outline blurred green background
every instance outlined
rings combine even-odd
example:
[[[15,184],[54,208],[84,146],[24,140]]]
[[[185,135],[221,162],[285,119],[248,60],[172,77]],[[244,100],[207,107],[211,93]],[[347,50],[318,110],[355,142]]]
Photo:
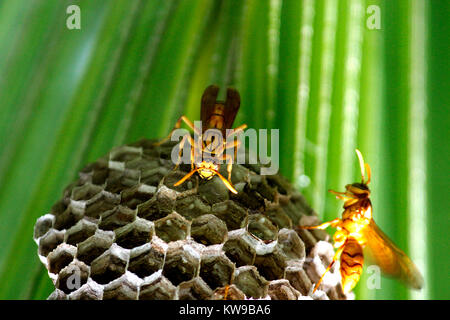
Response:
[[[232,85],[241,92],[241,109],[235,124],[247,123],[251,128],[280,128],[280,171],[301,190],[322,219],[331,220],[342,213],[342,203],[328,193],[328,189],[343,190],[345,184],[360,180],[354,148],[359,147],[373,171],[371,186],[375,221],[415,262],[425,277],[425,288],[419,292],[410,291],[394,280],[383,278],[380,290],[368,290],[365,274],[355,290],[357,299],[450,299],[449,254],[449,139],[450,100],[449,79],[450,1],[442,0],[325,0],[321,1],[303,0],[116,0],[0,0],[0,299],[45,299],[53,289],[45,269],[37,257],[37,245],[32,241],[33,225],[61,196],[63,189],[84,165],[107,153],[112,147],[144,137],[153,138],[165,136],[181,113],[196,121],[199,117],[200,96],[208,84]],[[74,3],[80,7],[81,29],[68,30],[66,23],[72,15],[65,10]]]

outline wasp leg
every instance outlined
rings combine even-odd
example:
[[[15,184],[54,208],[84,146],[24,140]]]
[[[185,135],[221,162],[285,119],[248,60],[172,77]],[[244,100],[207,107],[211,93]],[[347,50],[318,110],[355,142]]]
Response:
[[[174,186],[176,186],[180,185],[188,179],[196,172],[199,170],[195,169],[193,170],[184,176],[184,177],[174,184]]]
[[[177,161],[175,166],[173,170],[176,170],[178,167],[181,161],[181,158],[186,140],[188,141],[191,146],[190,148],[191,166],[191,170],[195,169],[194,168],[194,143],[193,138],[189,135],[191,134],[186,134],[182,139],[180,143],[179,144],[179,153]]]
[[[230,288],[230,285],[226,285],[223,297],[223,300],[227,300],[229,288]]]
[[[237,148],[239,148],[241,144],[241,142],[242,141],[233,139],[230,141],[226,140],[221,146],[218,146],[214,152],[215,154],[220,155],[224,153],[224,151],[233,147],[235,148],[235,159],[236,157]]]
[[[227,138],[231,136],[236,135],[244,131],[247,127],[247,125],[245,124],[243,124],[239,126],[233,129],[233,130],[227,137]]]
[[[339,248],[336,252],[334,256],[332,261],[326,269],[325,271],[317,283],[314,288],[313,293],[317,290],[323,279],[326,273],[331,269],[334,264],[339,258],[344,248],[345,244],[345,241],[344,244],[341,246]]]
[[[351,199],[358,199],[357,196],[353,195],[352,193],[346,192],[340,192],[332,190],[327,190],[331,193],[336,195],[336,197],[340,199],[345,201]]]
[[[228,179],[231,183],[231,176],[232,170],[233,160],[231,156],[227,154],[224,154],[222,160],[225,160],[227,163],[227,165]]]
[[[237,194],[238,192],[234,187],[230,181],[229,181],[224,177],[217,171],[215,171],[215,173],[222,181],[225,185],[232,193]]]
[[[228,138],[238,134],[240,133],[247,128],[247,124],[244,124],[234,129],[231,133],[227,135],[225,141],[223,145],[219,146],[215,152],[217,154],[223,154],[224,151],[230,148],[234,147],[234,159],[236,159],[237,154],[237,150],[240,146],[241,144],[240,140],[235,140],[234,138],[230,141],[228,141]]]
[[[234,140],[226,143],[223,147],[219,149],[220,154],[222,154],[222,160],[225,160],[227,163],[228,180],[231,181],[231,176],[233,161],[236,159],[237,155],[237,147],[238,149],[241,143],[239,140]],[[233,147],[234,147],[234,158],[230,156],[232,155],[227,154],[223,154],[223,151]]]
[[[194,124],[188,118],[184,116],[181,116],[177,121],[174,127],[170,132],[167,137],[166,137],[158,142],[157,142],[152,145],[157,146],[161,145],[169,140],[175,130],[180,128],[181,127],[181,123],[183,122],[191,129],[197,134],[199,135],[201,134],[197,128],[195,128]]]
[[[231,141],[227,141],[229,137],[237,135],[243,132],[247,127],[247,126],[248,125],[244,124],[240,126],[232,130],[234,131],[226,137],[227,142],[226,143],[224,148],[225,150],[229,148],[234,147],[234,159],[236,159],[237,155],[237,150],[240,146],[241,145],[241,141],[239,140],[235,140],[234,137]]]
[[[338,218],[336,218],[331,221],[323,223],[319,225],[313,226],[300,226],[300,228],[305,229],[319,229],[323,230],[329,227],[330,226],[334,228],[338,226],[341,222],[342,221]]]

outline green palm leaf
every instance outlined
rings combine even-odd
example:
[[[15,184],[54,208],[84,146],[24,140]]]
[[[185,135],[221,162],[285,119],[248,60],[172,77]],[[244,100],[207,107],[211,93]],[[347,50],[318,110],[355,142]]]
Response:
[[[420,292],[411,292],[393,280],[383,278],[380,289],[368,289],[371,274],[364,274],[356,290],[357,299],[449,298],[449,280],[442,272],[448,266],[448,195],[448,151],[445,140],[449,128],[448,49],[449,23],[445,14],[450,8],[447,1],[405,0],[390,1],[384,0],[254,0],[76,1],[81,11],[81,30],[68,30],[66,9],[73,1],[4,0],[0,7],[0,299],[45,299],[54,288],[37,256],[32,234],[36,218],[49,211],[81,167],[108,152],[112,147],[144,137],[153,138],[165,136],[181,114],[198,120],[200,96],[207,85],[234,86],[241,92],[242,106],[236,122],[246,123],[252,128],[280,129],[280,169],[307,197],[322,219],[329,220],[341,214],[341,204],[327,192],[359,179],[354,148],[359,148],[373,169],[372,187],[375,219],[382,229],[417,262],[425,277],[426,287]],[[372,4],[380,9],[381,29],[370,29],[366,21],[373,15],[368,9]]]

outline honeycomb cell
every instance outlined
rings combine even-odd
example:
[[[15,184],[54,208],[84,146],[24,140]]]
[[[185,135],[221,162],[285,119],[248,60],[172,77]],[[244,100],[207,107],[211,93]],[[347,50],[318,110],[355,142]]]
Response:
[[[174,190],[177,192],[184,192],[191,189],[195,188],[197,179],[190,179],[181,184],[177,186],[174,186],[177,182],[183,178],[189,172],[184,172],[179,169],[178,170],[169,172],[163,179],[163,181],[164,185],[170,189]]]
[[[254,263],[256,252],[254,245],[254,241],[249,233],[244,229],[241,229],[229,232],[227,241],[224,243],[223,248],[228,258],[238,266],[250,265]]]
[[[229,200],[223,202],[217,203],[212,206],[212,214],[213,214],[225,222],[229,231],[239,229],[245,227],[247,224],[247,211],[239,205],[234,202]]]
[[[114,147],[109,154],[109,160],[108,165],[110,168],[112,167],[118,170],[125,170],[125,162],[129,162],[141,156],[143,152],[142,148],[125,145],[125,146]]]
[[[262,298],[266,296],[268,291],[268,281],[263,277],[259,274],[257,268],[254,266],[243,266],[236,269],[233,282],[247,297],[258,298]]]
[[[91,275],[92,279],[100,284],[106,284],[113,280],[118,278],[125,273],[129,257],[129,250],[124,249],[114,243],[110,248],[101,255],[91,262]]]
[[[167,278],[163,276],[161,270],[150,276],[145,278],[140,287],[139,300],[172,300],[176,298],[177,289]]]
[[[286,278],[296,290],[298,290],[302,295],[307,296],[308,294],[312,288],[312,283],[305,271],[302,267],[294,266],[293,267],[289,266],[286,268],[286,272],[285,276]]]
[[[62,290],[56,289],[48,296],[47,300],[67,300],[67,295]]]
[[[283,195],[287,195],[291,188],[292,188],[287,180],[277,175],[269,175],[265,178],[269,186],[276,189],[279,194]]]
[[[232,171],[231,179],[232,183],[236,185],[237,183],[244,182],[249,180],[249,175],[253,174],[253,172],[250,172],[249,169],[242,165],[238,164],[233,164]],[[225,164],[221,168],[221,174],[225,177],[227,177],[227,173]]]
[[[69,203],[70,203],[70,198],[66,197],[68,198],[62,197],[64,198],[60,200],[53,205],[52,206],[50,212],[50,214],[54,215],[56,217],[63,213],[67,208]]]
[[[268,204],[265,209],[264,211],[264,215],[268,217],[271,221],[281,229],[282,228],[292,228],[292,221],[285,213],[280,207],[279,205],[269,204]]]
[[[73,246],[69,245],[65,243],[61,243],[58,247],[48,254],[47,258],[48,264],[48,270],[52,273],[56,274],[58,273],[71,262],[72,262],[77,252],[77,248]]]
[[[197,276],[200,266],[200,252],[184,241],[170,242],[167,250],[165,262],[163,269],[163,275],[169,279],[174,285],[177,285],[184,281],[187,281]]]
[[[301,266],[303,263],[306,255],[305,250],[305,246],[303,242],[299,237],[295,231],[291,229],[284,228],[279,231],[278,237],[278,243],[277,245],[281,250],[286,260],[288,265],[292,265],[297,264]]]
[[[152,221],[162,218],[174,211],[174,206],[177,195],[176,191],[170,189],[164,186],[161,186],[156,193],[153,198],[138,206],[138,211],[137,215],[142,218]]]
[[[154,223],[155,227],[155,232],[157,236],[167,242],[181,240],[186,239],[190,228],[190,222],[176,212],[173,212],[165,217],[155,221]]]
[[[295,230],[299,236],[302,240],[305,246],[306,253],[308,254],[312,248],[316,245],[317,241],[317,240],[312,233],[308,230],[302,229],[297,227]]]
[[[200,276],[213,290],[219,287],[229,285],[232,281],[234,273],[235,266],[226,256],[222,250],[221,246],[212,246],[202,251],[201,257]]]
[[[84,204],[71,203],[65,210],[65,211],[55,217],[54,228],[60,230],[67,229],[74,225],[77,222],[83,218],[84,214]]]
[[[233,284],[228,286],[222,287],[220,287],[214,290],[214,292],[211,298],[213,300],[244,300],[246,297],[244,293]]]
[[[136,218],[133,222],[115,230],[114,230],[116,237],[116,243],[120,246],[124,248],[130,249],[144,244],[150,241],[154,233],[154,226],[152,222],[140,218]]]
[[[137,300],[138,296],[138,290],[139,286],[142,281],[141,279],[131,273],[127,272],[117,279],[114,280],[104,286],[103,296],[103,300]]]
[[[110,248],[113,243],[115,235],[113,231],[104,231],[98,229],[95,234],[90,237],[84,241],[78,244],[77,259],[84,262],[89,265],[90,265],[92,261],[103,253]]]
[[[149,276],[155,272],[162,269],[164,263],[165,255],[167,249],[167,245],[163,241],[153,240],[151,243],[147,243],[142,246],[132,249],[130,253],[130,259],[128,269],[130,271],[142,278]]]
[[[199,180],[198,192],[202,195],[202,198],[206,200],[210,204],[212,204],[225,201],[229,199],[229,190],[220,179],[218,176],[214,176],[211,180]]]
[[[235,195],[233,194],[231,197],[231,199],[243,207],[253,211],[262,211],[264,208],[267,200],[262,197],[259,193],[248,184],[245,184],[242,189],[242,191]]]
[[[46,257],[50,252],[56,248],[59,244],[63,242],[64,238],[65,231],[59,231],[52,228],[45,234],[41,237],[39,239],[39,254]]]
[[[320,222],[317,216],[308,216],[304,215],[306,216],[302,216],[299,223],[303,226],[312,226],[320,224]],[[328,241],[330,240],[330,236],[325,230],[315,229],[311,229],[313,230],[308,230],[314,237],[315,239],[324,241]]]
[[[272,241],[276,240],[278,234],[278,230],[277,226],[272,223],[267,217],[261,214],[253,214],[248,217],[248,224],[247,229],[251,234],[260,239],[264,241]]]
[[[104,230],[114,230],[134,221],[136,217],[137,212],[125,206],[119,205],[107,211],[106,211],[101,214],[101,221],[98,227]]]
[[[138,205],[143,203],[151,199],[154,195],[156,191],[156,187],[145,185],[146,184],[141,184],[130,188],[126,189],[121,192],[121,205],[129,207],[131,209],[136,209]]]
[[[105,191],[115,194],[120,194],[120,192],[129,188],[135,187],[139,180],[135,176],[134,174],[130,174],[127,170],[119,170],[109,169],[109,173],[107,178],[105,182],[106,186],[105,187]]]
[[[69,294],[68,297],[69,300],[102,300],[103,298],[103,287],[95,282],[91,280],[88,280],[86,284],[83,285],[78,289]]]
[[[211,213],[211,206],[204,203],[200,196],[191,196],[189,197],[184,197],[177,199],[175,207],[175,211],[186,218],[186,219],[191,220],[200,216]]]
[[[86,283],[89,276],[89,267],[81,261],[75,260],[68,265],[59,272],[55,285],[59,289],[67,294],[80,288],[84,284]]]
[[[292,200],[291,202],[291,197],[287,196],[280,195],[279,198],[281,200],[279,200],[281,207],[287,216],[291,219],[294,226],[300,225],[299,224],[299,220],[302,216],[305,213],[301,210],[304,209],[293,204]]]
[[[305,269],[312,282],[316,283],[324,273],[329,264],[331,263],[334,252],[333,246],[329,242],[323,241],[318,241],[314,247],[311,250],[305,262]],[[340,274],[336,267],[336,263],[324,276],[320,285],[319,289],[326,291],[329,291],[333,287],[340,285]]]
[[[35,225],[34,229],[34,233],[33,237],[35,240],[47,233],[53,225],[55,218],[55,216],[51,214],[47,214],[38,218]]]
[[[173,149],[178,143],[173,141],[169,141],[159,146],[154,150],[158,152],[158,156],[163,160],[170,161],[167,165],[172,168],[173,168],[173,163],[171,160]],[[148,151],[150,149],[147,149],[147,153]]]
[[[268,280],[274,280],[284,278],[284,271],[287,265],[285,258],[281,250],[276,246],[273,251],[269,253],[262,255],[256,255],[254,264],[258,269],[259,273],[263,276]]]
[[[72,190],[71,199],[75,201],[86,201],[92,199],[96,196],[100,194],[103,189],[102,187],[94,185],[90,183],[86,183],[86,184],[76,187]]]
[[[341,285],[337,285],[337,286],[329,288],[326,293],[327,297],[331,300],[352,300],[355,298],[351,295],[354,293],[347,294],[349,295],[344,294],[343,290]]]
[[[211,214],[205,214],[193,220],[191,226],[191,237],[196,240],[196,241],[205,245],[210,245],[222,243],[227,239],[227,227],[224,221],[215,216]]]
[[[125,163],[125,168],[134,170],[138,170],[140,173],[140,177],[141,179],[145,179],[147,177],[152,175],[152,171],[151,170],[157,169],[160,165],[159,160],[148,156],[149,155],[142,154],[141,156],[133,159]]]
[[[178,296],[179,300],[206,300],[211,296],[213,292],[206,282],[200,277],[196,277],[192,279],[179,284],[178,291]]]
[[[106,158],[100,158],[95,162],[87,166],[79,172],[80,181],[87,183],[91,183],[95,185],[103,185],[109,173],[108,165]]]
[[[293,287],[291,285],[288,280],[284,279],[279,279],[281,280],[276,280],[270,281],[268,289],[268,293],[272,300],[297,300],[301,295],[299,291],[298,291]]]
[[[88,220],[87,218],[83,218],[76,223],[73,227],[69,228],[66,232],[64,241],[69,244],[75,245],[80,242],[84,241],[95,233],[98,227],[96,223]]]
[[[145,172],[141,178],[141,182],[151,186],[157,187],[165,176],[170,173],[172,169],[167,168],[163,167],[159,167],[159,168],[150,169],[146,171]]]
[[[120,197],[105,191],[102,191],[99,196],[95,198],[95,201],[92,200],[87,202],[85,208],[85,216],[90,217],[97,219],[100,217],[103,212],[110,210],[116,207],[120,201]]]
[[[264,198],[271,202],[275,200],[274,199],[276,195],[277,192],[275,188],[272,187],[268,184],[266,179],[261,179],[260,183],[257,184],[255,188],[256,191]]]

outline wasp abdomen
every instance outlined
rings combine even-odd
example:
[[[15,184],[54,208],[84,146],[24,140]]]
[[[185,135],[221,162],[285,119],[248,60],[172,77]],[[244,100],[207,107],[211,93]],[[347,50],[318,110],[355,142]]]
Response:
[[[362,248],[355,238],[348,238],[344,246],[344,248],[340,258],[340,271],[341,273],[343,290],[345,293],[350,292],[357,283],[358,282],[363,269],[363,264],[364,260]]]

